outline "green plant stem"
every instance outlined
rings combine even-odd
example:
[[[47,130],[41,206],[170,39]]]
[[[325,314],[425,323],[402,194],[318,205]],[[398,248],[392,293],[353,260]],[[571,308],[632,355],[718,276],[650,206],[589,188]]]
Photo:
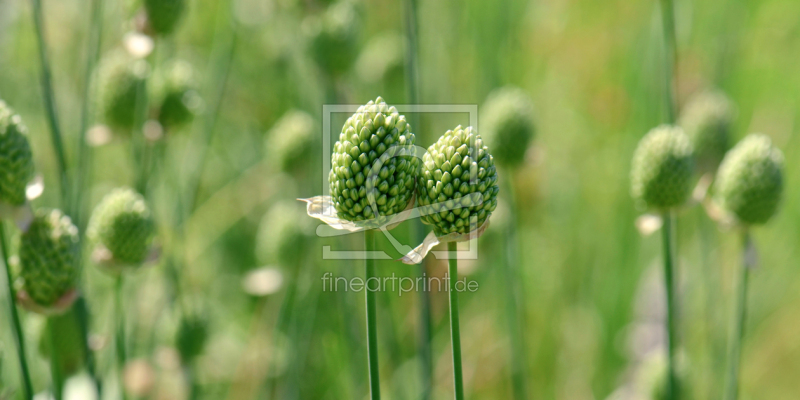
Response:
[[[126,351],[125,324],[125,312],[123,304],[123,299],[124,279],[121,273],[116,280],[114,294],[114,310],[116,325],[115,340],[115,344],[117,367],[117,371],[119,379],[121,398],[126,399],[126,394],[123,382],[123,375],[127,356]]]
[[[675,363],[677,344],[677,331],[676,326],[677,322],[674,280],[674,241],[673,237],[674,219],[673,212],[669,211],[662,214],[663,220],[662,234],[663,244],[664,268],[664,275],[666,296],[667,338],[668,355],[667,400],[675,400],[679,398],[679,391],[676,379],[675,370]]]
[[[458,272],[456,255],[457,247],[457,242],[448,242],[449,260],[449,289],[450,315],[450,321],[454,378],[455,400],[464,400],[464,392],[462,364],[459,313],[458,293],[456,289],[456,285],[458,278]]]
[[[33,398],[33,392],[29,370],[27,362],[25,340],[20,321],[16,304],[16,290],[15,290],[8,260],[9,253],[5,235],[5,224],[0,220],[0,244],[8,288],[9,298],[10,314],[14,338],[20,366],[24,399],[29,400]]]
[[[50,349],[50,360],[53,394],[55,400],[62,400],[63,396],[63,388],[65,381],[64,373],[62,369],[57,340],[59,333],[56,328],[57,324],[53,323],[47,323],[47,332]]]
[[[747,252],[750,245],[750,237],[748,232],[745,231],[743,241],[743,267],[739,274],[739,281],[737,285],[737,298],[732,336],[728,362],[728,370],[726,379],[724,400],[736,400],[738,397],[739,379],[741,356],[741,349],[744,335],[747,312],[747,296],[749,273],[752,266],[749,264]]]
[[[677,83],[677,45],[675,25],[674,5],[673,0],[660,0],[662,19],[663,36],[665,48],[665,62],[664,66],[665,80],[665,95],[667,122],[671,124],[676,122],[677,108],[677,97],[676,93]]]
[[[366,312],[367,335],[368,341],[368,354],[369,376],[371,400],[380,400],[380,384],[378,356],[376,292],[369,290],[369,284],[372,278],[376,277],[375,260],[368,257],[365,261],[366,265],[365,286]],[[364,234],[365,242],[365,249],[368,253],[374,251],[375,247],[375,232],[371,230],[367,230]]]

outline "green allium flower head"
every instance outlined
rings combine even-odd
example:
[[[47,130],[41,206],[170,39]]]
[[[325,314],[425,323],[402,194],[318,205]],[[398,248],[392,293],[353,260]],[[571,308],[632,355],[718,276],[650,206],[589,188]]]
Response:
[[[121,188],[114,190],[103,198],[93,211],[88,227],[87,234],[90,240],[107,248],[115,261],[130,265],[138,265],[145,261],[151,248],[155,233],[155,224],[149,208],[141,195],[128,188]]]
[[[52,209],[39,209],[35,213],[27,231],[22,234],[20,240],[19,255],[21,268],[20,273],[24,281],[24,289],[33,301],[42,306],[47,307],[51,306],[69,291],[75,288],[77,277],[75,262],[79,245],[78,230],[68,217],[58,210]]]
[[[420,174],[420,181],[417,186],[418,200],[423,214],[422,223],[433,225],[434,233],[438,236],[454,233],[466,234],[482,226],[496,208],[499,189],[497,182],[497,173],[493,158],[480,136],[472,127],[463,128],[459,126],[453,130],[449,130],[432,145],[423,157],[423,163]]]
[[[389,107],[380,96],[375,101],[371,101],[357,110],[345,123],[332,155],[332,169],[329,174],[330,194],[339,218],[355,222],[368,221],[367,226],[379,226],[389,221],[391,216],[404,210],[413,199],[415,180],[420,160],[412,156],[415,137],[404,116],[399,115],[395,107]]]
[[[144,88],[145,79],[148,73],[148,66],[144,60],[137,60],[126,54],[120,53],[113,53],[103,60],[98,70],[96,81],[98,94],[97,105],[100,121],[113,128],[125,131],[132,129],[136,121],[137,100],[140,93]]]
[[[304,253],[307,237],[305,213],[302,208],[298,208],[297,202],[282,200],[273,205],[261,220],[256,239],[256,253],[258,261],[263,264],[274,264],[284,267],[297,267]]]
[[[718,92],[704,92],[693,98],[685,107],[679,120],[679,124],[690,138],[694,147],[698,171],[702,173],[714,172],[730,147],[730,129],[734,116],[733,106],[729,99],[723,94]]]
[[[311,155],[315,141],[314,119],[308,113],[297,110],[290,110],[279,119],[267,134],[266,146],[265,151],[269,158],[275,161],[280,169],[287,172],[298,170],[308,165],[308,159]]]
[[[305,22],[311,33],[311,49],[316,60],[323,69],[330,74],[337,75],[344,73],[350,68],[357,56],[357,37],[359,23],[358,14],[352,1],[342,0],[332,4],[320,17],[312,16]]]
[[[769,137],[759,134],[750,134],[727,153],[720,166],[716,181],[716,194],[719,204],[726,210],[734,215],[741,223],[749,225],[766,223],[776,212],[782,196],[784,159],[781,151],[773,146]]]
[[[209,324],[206,318],[199,316],[189,316],[181,319],[176,335],[176,346],[179,354],[184,362],[188,362],[194,359],[202,353],[209,335]]]
[[[144,5],[147,16],[148,23],[153,32],[160,35],[166,35],[173,32],[185,11],[186,5],[184,0],[144,0]]]
[[[481,131],[486,139],[487,144],[492,148],[493,153],[497,156],[498,164],[502,166],[514,167],[522,163],[529,144],[535,135],[535,126],[533,116],[533,104],[529,96],[521,89],[514,87],[504,87],[491,92],[483,108],[482,119],[483,123]]]
[[[155,103],[158,108],[158,120],[165,130],[170,131],[179,128],[192,121],[201,106],[202,102],[196,89],[196,73],[190,64],[184,61],[175,61],[166,66],[163,70],[157,72],[154,78],[154,93]]]
[[[3,172],[0,176],[0,201],[15,206],[20,206],[26,202],[26,186],[32,180],[34,173],[34,165],[31,151],[27,136],[27,129],[18,116],[0,99],[0,168]]]
[[[650,131],[639,143],[633,157],[631,178],[633,198],[650,209],[665,210],[681,206],[685,203],[692,189],[692,180],[694,169],[693,147],[688,137],[680,127],[662,125]]]

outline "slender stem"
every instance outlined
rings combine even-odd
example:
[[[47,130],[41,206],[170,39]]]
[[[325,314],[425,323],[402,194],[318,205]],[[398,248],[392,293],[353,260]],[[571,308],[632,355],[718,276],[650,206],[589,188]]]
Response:
[[[368,353],[369,375],[371,400],[380,400],[380,384],[378,354],[376,296],[376,292],[369,289],[370,282],[376,277],[375,260],[367,257],[366,262],[365,290],[367,335],[368,341]],[[365,241],[365,249],[370,255],[375,249],[375,232],[371,230],[367,230],[364,235]]]
[[[41,70],[41,80],[46,113],[50,130],[52,143],[54,147],[59,172],[61,189],[61,195],[62,203],[67,203],[69,186],[67,171],[67,163],[59,125],[55,102],[55,97],[52,85],[52,76],[46,47],[41,0],[32,0],[34,22],[38,47]]]
[[[65,381],[64,373],[61,368],[60,352],[59,352],[57,340],[59,333],[56,328],[57,324],[52,323],[52,319],[48,319],[47,332],[50,349],[50,358],[53,394],[55,400],[62,400],[63,396],[63,388]],[[52,318],[59,318],[57,316]]]
[[[464,400],[464,391],[462,365],[459,313],[458,293],[456,289],[456,284],[458,279],[457,258],[456,260],[457,242],[448,242],[449,260],[449,283],[450,319],[452,350],[454,376],[455,400]]]
[[[739,379],[741,356],[741,349],[744,335],[745,325],[747,314],[747,296],[749,272],[752,267],[749,262],[747,253],[750,245],[750,237],[748,232],[745,232],[743,242],[743,267],[739,275],[739,280],[737,290],[737,300],[735,312],[734,326],[733,330],[728,363],[729,363],[725,389],[724,400],[736,400],[738,396]]]
[[[123,299],[124,279],[122,274],[116,278],[114,300],[114,309],[116,324],[115,343],[117,366],[117,371],[120,382],[121,399],[125,399],[125,389],[122,380],[126,359],[125,319],[125,312],[123,304]]]
[[[31,400],[33,397],[33,392],[29,370],[27,362],[25,340],[20,321],[16,304],[16,291],[13,284],[13,280],[8,261],[8,249],[5,234],[5,224],[0,220],[0,244],[8,289],[9,297],[10,315],[13,328],[13,333],[20,366],[23,391],[25,400]]]
[[[677,84],[677,45],[675,25],[674,6],[673,0],[660,0],[661,6],[663,36],[665,47],[665,63],[664,67],[665,79],[665,96],[667,116],[667,123],[673,123],[676,121],[677,109],[677,96],[676,92]]]
[[[662,236],[663,241],[664,273],[666,296],[667,322],[668,371],[667,384],[667,400],[674,400],[679,398],[678,391],[678,387],[675,374],[675,358],[677,346],[676,313],[676,306],[674,288],[674,262],[673,258],[674,246],[673,234],[674,216],[672,212],[666,212],[662,215],[663,219]]]

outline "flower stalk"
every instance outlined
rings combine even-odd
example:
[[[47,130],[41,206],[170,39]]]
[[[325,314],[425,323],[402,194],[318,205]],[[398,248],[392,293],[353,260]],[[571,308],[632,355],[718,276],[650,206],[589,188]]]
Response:
[[[743,233],[743,267],[739,273],[739,278],[736,291],[737,296],[736,301],[736,306],[733,324],[732,338],[729,353],[729,363],[726,380],[724,400],[736,400],[738,396],[741,355],[741,349],[744,335],[747,312],[747,296],[749,275],[750,271],[753,267],[748,259],[747,251],[751,245],[751,240],[748,230]]]
[[[369,289],[369,282],[376,277],[375,262],[370,256],[375,249],[375,233],[373,229],[364,231],[365,249],[367,253],[367,257],[365,261],[366,267],[365,281],[367,284],[365,289],[366,311],[367,337],[368,341],[368,356],[370,391],[370,400],[378,400],[381,398],[380,393],[380,386],[377,333],[377,317],[376,292]]]
[[[459,310],[458,293],[456,289],[456,285],[458,278],[458,273],[456,253],[457,249],[457,242],[448,242],[449,262],[449,290],[450,316],[450,324],[454,380],[455,400],[464,400],[464,391],[462,365],[460,329]]]
[[[0,247],[2,251],[3,262],[8,286],[10,312],[11,322],[13,329],[13,333],[20,366],[22,384],[24,399],[29,400],[33,398],[33,392],[29,370],[26,355],[26,347],[24,334],[22,330],[17,308],[16,305],[16,290],[15,290],[8,260],[9,258],[8,247],[5,234],[5,225],[0,219]]]
[[[673,232],[675,221],[673,212],[666,212],[662,214],[663,220],[662,234],[663,244],[664,270],[665,287],[666,295],[666,319],[668,356],[667,375],[667,386],[666,391],[668,400],[674,400],[679,398],[679,390],[675,370],[675,364],[677,345],[677,308],[675,296],[674,279],[675,275],[674,270],[674,237]]]

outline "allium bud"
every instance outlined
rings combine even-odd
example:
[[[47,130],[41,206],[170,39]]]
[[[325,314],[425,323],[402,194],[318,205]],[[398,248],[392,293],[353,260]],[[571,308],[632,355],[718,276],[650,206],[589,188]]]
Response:
[[[698,172],[703,173],[716,171],[723,157],[730,147],[730,130],[734,116],[733,106],[728,98],[724,94],[717,92],[704,92],[694,97],[685,107],[680,117],[679,124],[690,138],[694,148]]]
[[[294,171],[308,165],[308,159],[311,155],[315,141],[314,119],[307,113],[297,110],[290,110],[279,119],[267,134],[265,151],[268,158],[275,161],[280,169],[287,172]]]
[[[194,69],[189,63],[182,61],[176,61],[167,65],[163,70],[157,71],[153,79],[154,83],[153,98],[157,109],[159,122],[165,130],[170,131],[177,129],[192,121],[202,105],[202,101],[196,89],[197,83]]]
[[[114,190],[103,198],[93,211],[88,227],[87,234],[91,241],[108,249],[114,261],[129,265],[138,265],[145,261],[151,249],[155,233],[155,224],[149,208],[141,195],[128,188],[121,188]]]
[[[433,226],[434,233],[438,236],[454,233],[464,234],[476,230],[489,218],[496,207],[499,190],[497,183],[497,173],[493,158],[480,136],[472,127],[463,128],[459,125],[453,130],[449,130],[428,148],[428,152],[424,155],[420,176],[420,181],[417,187],[418,199],[423,215],[422,222]]]
[[[3,172],[0,176],[0,201],[15,206],[20,206],[26,202],[26,186],[32,180],[34,173],[34,165],[31,151],[27,136],[27,130],[20,117],[11,110],[4,102],[0,99],[0,168]]]
[[[487,143],[497,157],[500,166],[514,167],[522,163],[529,145],[535,134],[535,127],[533,113],[533,104],[529,96],[521,89],[514,87],[504,87],[490,93],[482,110],[482,127],[481,131]]]
[[[347,120],[335,145],[331,160],[332,166],[329,176],[331,198],[339,218],[355,222],[368,221],[370,226],[379,226],[389,221],[391,216],[404,210],[413,199],[415,180],[420,160],[412,156],[415,137],[405,117],[399,114],[395,107],[389,107],[380,96],[374,101],[368,102]]]
[[[136,121],[137,104],[140,95],[144,96],[144,89],[145,79],[148,73],[148,66],[144,60],[136,60],[126,54],[114,53],[103,60],[99,67],[96,80],[98,94],[97,107],[101,121],[111,127],[119,130],[128,131],[133,128]]]
[[[721,207],[731,213],[742,223],[749,225],[766,223],[776,212],[782,196],[784,159],[781,151],[773,146],[769,137],[761,134],[750,134],[725,155],[719,170],[716,181],[716,196]]]
[[[75,262],[79,245],[78,230],[68,217],[58,210],[52,209],[38,209],[26,232],[22,233],[20,240],[19,254],[21,270],[20,274],[24,281],[24,289],[28,296],[40,306],[49,307],[53,305],[63,296],[76,287],[77,273]]]
[[[256,253],[258,261],[262,264],[274,264],[284,267],[297,267],[301,260],[307,243],[306,220],[302,207],[298,209],[298,204],[294,201],[279,201],[271,207],[261,220],[256,238]]]
[[[209,335],[208,319],[198,315],[193,315],[182,318],[176,334],[176,346],[183,362],[186,363],[190,362],[202,353]]]
[[[358,16],[353,3],[348,0],[342,0],[333,4],[319,17],[313,16],[306,20],[306,26],[311,36],[311,48],[314,57],[322,68],[327,72],[334,75],[339,75],[349,70],[357,55],[357,29],[359,25]]]
[[[161,35],[166,35],[172,33],[176,27],[184,12],[186,7],[185,0],[145,0],[144,5],[147,16],[148,26],[155,33]]]
[[[632,195],[634,199],[650,209],[665,210],[681,206],[686,202],[692,188],[692,180],[694,169],[693,149],[690,141],[681,128],[672,126],[663,125],[653,129],[640,141],[633,158],[631,178],[632,188]]]

